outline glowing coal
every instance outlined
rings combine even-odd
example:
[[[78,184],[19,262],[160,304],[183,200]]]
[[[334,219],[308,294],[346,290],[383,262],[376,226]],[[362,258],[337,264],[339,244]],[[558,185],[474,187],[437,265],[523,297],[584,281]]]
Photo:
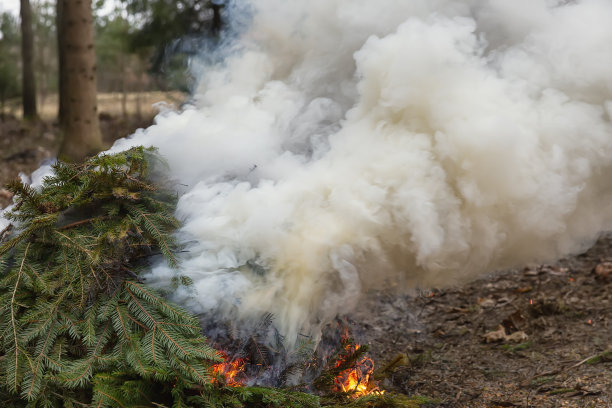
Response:
[[[223,63],[206,67],[191,107],[159,115],[155,125],[115,144],[114,151],[138,144],[155,145],[168,160],[174,177],[185,185],[176,214],[186,222],[177,237],[186,245],[180,272],[158,264],[147,277],[151,283],[166,287],[177,272],[193,278],[194,286],[176,290],[174,298],[198,312],[248,319],[270,311],[289,348],[303,335],[317,340],[321,325],[356,305],[363,290],[383,284],[399,288],[457,282],[494,269],[532,261],[552,259],[584,248],[612,223],[612,128],[610,123],[612,83],[612,2],[605,0],[383,0],[371,3],[351,0],[317,0],[311,1],[255,0],[234,3],[228,10],[251,22],[223,52]]]

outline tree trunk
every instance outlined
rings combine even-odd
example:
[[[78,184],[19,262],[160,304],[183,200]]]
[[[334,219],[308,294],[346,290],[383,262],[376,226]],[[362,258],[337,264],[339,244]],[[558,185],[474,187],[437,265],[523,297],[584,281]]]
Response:
[[[29,0],[20,0],[21,29],[22,37],[22,77],[23,115],[24,119],[31,119],[36,118],[37,114],[36,103],[36,90],[34,74],[34,50],[33,41],[32,18],[31,8]]]
[[[213,10],[213,18],[212,22],[211,29],[213,35],[218,35],[223,27],[223,23],[221,15],[221,10],[222,6],[221,4],[217,4],[213,2],[211,6]]]
[[[56,30],[58,49],[57,47],[58,59],[58,111],[57,115],[60,128],[64,127],[63,126],[64,111],[63,100],[59,95],[66,94],[65,85],[66,82],[64,78],[65,74],[65,54],[64,49],[60,45],[64,43],[63,23],[62,19],[63,13],[63,0],[57,0],[56,5]]]
[[[121,50],[120,55],[120,61],[121,83],[121,87],[122,97],[121,101],[122,113],[122,117],[124,121],[127,121],[128,112],[127,111],[127,89],[126,78],[127,76],[125,58],[125,54],[123,50]]]
[[[3,122],[4,122],[5,118],[5,97],[4,92],[1,92],[0,95],[0,121]]]
[[[138,119],[142,119],[142,103],[141,99],[144,87],[143,84],[143,78],[142,80],[143,75],[140,71],[137,77],[137,85],[136,102],[136,114]]]
[[[37,63],[37,69],[36,69],[38,76],[37,86],[39,94],[38,97],[38,101],[41,111],[44,111],[44,109],[47,93],[47,88],[48,80],[47,82],[48,69],[46,65],[44,47],[39,43],[43,43],[40,38],[38,40],[39,44],[37,47],[38,54]]]
[[[63,137],[59,155],[63,160],[78,161],[103,149],[97,109],[96,92],[96,58],[94,48],[94,31],[91,0],[58,0],[58,21],[62,24],[58,28],[58,46],[60,57],[60,104],[61,108],[60,125]]]

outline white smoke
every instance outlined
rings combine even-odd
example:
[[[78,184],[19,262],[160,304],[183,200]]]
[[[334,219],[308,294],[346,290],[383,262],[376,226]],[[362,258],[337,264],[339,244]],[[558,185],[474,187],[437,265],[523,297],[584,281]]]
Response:
[[[180,112],[160,114],[155,125],[115,144],[114,151],[138,144],[157,146],[170,163],[174,178],[188,185],[176,212],[185,223],[178,236],[188,247],[179,272],[194,279],[194,287],[179,289],[174,296],[200,312],[230,310],[248,316],[270,310],[290,343],[300,332],[316,336],[321,323],[354,306],[363,290],[382,284],[393,287],[448,284],[499,268],[537,260],[550,260],[585,248],[612,224],[612,125],[612,3],[608,0],[563,1],[559,0],[314,0],[308,1],[256,0],[239,3],[252,14],[252,21],[221,65],[208,67],[198,89],[194,105]],[[164,284],[177,273],[160,264],[149,274],[149,281]]]

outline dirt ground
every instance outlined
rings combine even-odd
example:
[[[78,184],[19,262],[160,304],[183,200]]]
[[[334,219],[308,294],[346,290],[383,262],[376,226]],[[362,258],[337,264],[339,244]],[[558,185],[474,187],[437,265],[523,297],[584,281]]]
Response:
[[[437,398],[440,407],[492,408],[497,407],[581,407],[612,408],[612,274],[612,264],[605,263],[612,261],[612,235],[605,235],[586,253],[562,259],[551,265],[529,265],[519,269],[499,272],[465,285],[442,290],[427,290],[414,295],[403,296],[375,293],[369,295],[366,306],[372,310],[371,318],[353,322],[370,347],[370,353],[379,368],[382,388],[411,395],[419,394]],[[505,334],[518,338],[486,343],[485,335],[498,330],[501,325]],[[397,365],[383,369],[395,360]]]
[[[28,174],[35,170],[46,160],[56,157],[59,147],[60,141],[58,136],[59,130],[56,123],[50,120],[41,120],[36,122],[28,123],[10,115],[0,118],[0,209],[11,203],[11,198],[7,191],[3,189],[7,182],[16,177],[21,173]],[[139,117],[134,115],[124,119],[121,115],[113,115],[104,112],[100,116],[100,124],[103,137],[104,147],[110,147],[115,140],[133,133],[136,129],[151,126],[153,119],[153,114]]]
[[[491,408],[496,407],[581,407],[612,408],[612,273],[612,239],[612,235],[605,235],[585,254],[566,258],[550,265],[529,265],[519,269],[499,272],[462,286],[438,290],[426,290],[409,296],[377,292],[368,295],[364,307],[371,311],[370,318],[352,321],[358,339],[370,345],[370,354],[378,368],[377,374],[382,388],[411,395],[425,395],[436,399],[439,407]],[[30,173],[44,160],[55,156],[58,147],[57,128],[51,123],[24,124],[15,118],[7,117],[0,125],[0,186],[21,172]],[[109,115],[101,117],[105,143],[110,146],[113,140],[151,123],[151,118],[122,120]],[[485,335],[496,331],[507,340],[486,342]],[[0,208],[10,204],[10,197],[0,187]]]
[[[43,101],[39,100],[38,112],[41,120],[29,123],[23,122],[20,116],[20,99],[9,101],[4,112],[0,113],[0,208],[4,207],[12,201],[3,189],[4,185],[22,172],[28,174],[37,168],[44,161],[56,156],[60,144],[58,127],[55,119],[57,112],[57,95],[49,95]],[[132,134],[137,128],[145,128],[151,125],[160,105],[178,106],[187,99],[185,94],[178,92],[143,92],[126,94],[125,115],[123,115],[122,94],[116,93],[98,93],[98,104],[100,124],[104,146],[108,149],[116,139]]]

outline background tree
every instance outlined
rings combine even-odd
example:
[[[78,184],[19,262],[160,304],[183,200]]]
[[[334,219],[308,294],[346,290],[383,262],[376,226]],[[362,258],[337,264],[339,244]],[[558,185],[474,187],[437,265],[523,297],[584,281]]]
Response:
[[[99,23],[96,32],[96,42],[97,58],[99,70],[98,83],[98,89],[111,90],[120,90],[122,95],[121,103],[122,109],[122,115],[124,119],[127,117],[127,93],[128,89],[127,85],[129,73],[128,64],[129,57],[128,52],[128,33],[130,26],[129,22],[120,15],[101,19],[102,24]]]
[[[126,15],[126,10],[119,9],[114,12],[98,18],[96,26],[96,48],[98,68],[98,92],[121,92],[122,117],[124,121],[130,115],[127,106],[129,93],[135,94],[136,104],[136,116],[140,118],[140,94],[148,82],[145,73],[149,64],[145,61],[150,57],[148,53],[130,48],[130,35],[134,30]]]
[[[56,37],[55,1],[45,0],[32,1],[32,8],[34,39],[35,56],[34,61],[36,81],[38,109],[40,115],[48,96],[53,93],[57,92],[58,73],[57,62],[57,42],[49,40]]]
[[[190,81],[187,64],[189,58],[201,53],[205,48],[213,46],[222,26],[221,10],[223,1],[218,0],[122,0],[130,16],[139,23],[140,28],[131,32],[129,37],[132,50],[148,50],[151,55],[151,71],[159,79],[158,84],[162,87],[168,86],[175,89],[188,90]]]
[[[23,103],[23,115],[24,119],[32,119],[37,116],[36,101],[36,90],[34,72],[34,38],[32,26],[32,12],[29,0],[20,0],[20,7],[22,42],[22,85],[23,93],[22,97]]]
[[[20,95],[19,76],[19,49],[20,39],[19,30],[16,19],[10,13],[4,13],[0,15],[0,109],[0,118],[4,121],[5,109],[6,100]]]
[[[57,5],[59,73],[59,116],[60,126],[63,138],[59,154],[60,158],[75,161],[80,160],[89,155],[99,152],[102,148],[102,141],[97,110],[96,89],[96,59],[94,43],[94,24],[91,1],[75,0],[58,0]]]

